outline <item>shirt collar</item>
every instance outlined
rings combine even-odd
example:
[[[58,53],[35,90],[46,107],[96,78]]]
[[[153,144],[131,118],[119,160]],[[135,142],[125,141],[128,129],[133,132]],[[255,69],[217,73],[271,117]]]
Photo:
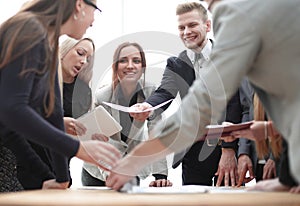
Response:
[[[209,57],[211,53],[212,49],[212,44],[211,40],[208,40],[206,44],[202,50],[201,49],[201,54],[207,62],[209,59]],[[187,49],[187,55],[193,64],[195,61],[195,52],[193,50],[189,49]]]

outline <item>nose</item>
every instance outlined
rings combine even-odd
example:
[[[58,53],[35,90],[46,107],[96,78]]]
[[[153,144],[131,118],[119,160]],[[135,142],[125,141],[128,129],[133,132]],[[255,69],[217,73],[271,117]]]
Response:
[[[127,68],[131,69],[135,66],[133,66],[133,61],[131,60],[129,60],[127,66]]]
[[[189,33],[190,33],[190,31],[189,27],[185,27],[183,31],[183,35],[184,33],[185,35]]]
[[[87,63],[87,57],[83,57],[80,61],[81,64],[83,65]]]

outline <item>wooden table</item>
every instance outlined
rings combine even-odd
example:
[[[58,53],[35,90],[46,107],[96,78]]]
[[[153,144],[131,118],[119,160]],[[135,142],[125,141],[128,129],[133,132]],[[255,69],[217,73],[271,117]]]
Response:
[[[213,194],[209,193],[195,194],[131,194],[121,193],[110,190],[78,190],[70,189],[68,190],[44,190],[28,191],[13,193],[0,194],[0,206],[38,206],[50,206],[54,205],[67,206],[97,206],[101,205],[110,206],[141,205],[145,206],[148,205],[162,205],[179,206],[188,205],[192,206],[197,205],[214,206],[218,205],[231,206],[239,205],[240,206],[248,205],[255,206],[300,206],[300,195],[283,192],[278,193],[258,192],[236,193],[223,193]]]

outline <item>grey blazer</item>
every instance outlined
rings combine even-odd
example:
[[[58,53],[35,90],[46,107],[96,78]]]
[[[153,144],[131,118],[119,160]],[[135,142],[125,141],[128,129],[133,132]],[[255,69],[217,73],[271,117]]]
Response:
[[[214,28],[216,40],[211,57],[211,62],[206,65],[207,69],[199,80],[195,81],[188,94],[183,100],[178,112],[169,118],[164,126],[159,124],[155,131],[163,131],[157,135],[165,145],[174,151],[179,151],[193,143],[196,137],[204,133],[204,128],[212,119],[216,120],[220,117],[228,99],[234,94],[244,76],[248,76],[249,80],[260,98],[268,114],[273,121],[276,127],[288,141],[291,172],[299,183],[300,181],[300,91],[300,57],[300,20],[299,16],[300,6],[300,1],[290,0],[250,0],[223,1],[214,9]]]

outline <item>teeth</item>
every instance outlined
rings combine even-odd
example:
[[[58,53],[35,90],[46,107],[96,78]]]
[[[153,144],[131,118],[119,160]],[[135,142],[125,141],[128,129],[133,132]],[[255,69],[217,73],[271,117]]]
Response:
[[[125,74],[130,75],[136,74],[133,72],[125,72]]]

